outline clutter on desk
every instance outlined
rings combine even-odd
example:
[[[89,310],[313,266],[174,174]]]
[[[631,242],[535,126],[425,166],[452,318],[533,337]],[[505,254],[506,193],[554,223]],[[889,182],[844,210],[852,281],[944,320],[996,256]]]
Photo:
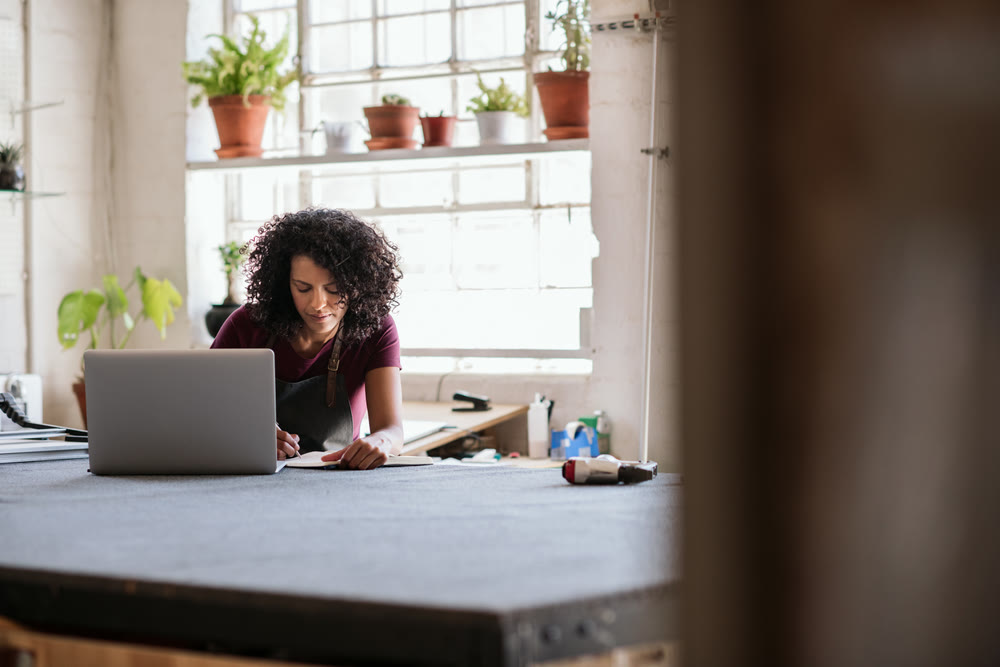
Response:
[[[0,442],[0,464],[69,459],[86,459],[89,455],[87,443],[43,440],[26,440],[5,439]]]
[[[555,460],[564,460],[574,457],[595,457],[599,455],[596,431],[581,421],[574,421],[567,424],[564,429],[551,431],[550,459]]]
[[[33,422],[28,419],[20,402],[11,393],[0,393],[0,464],[33,461],[88,457],[87,432],[65,427]],[[56,442],[51,438],[63,438]]]
[[[610,454],[610,439],[611,425],[610,420],[604,410],[595,410],[593,415],[581,417],[577,420],[592,428],[596,432],[598,444],[598,449],[600,454]]]
[[[653,462],[621,461],[611,455],[605,454],[597,457],[571,457],[563,464],[562,469],[564,479],[571,484],[632,484],[652,480],[657,475],[657,464]]]
[[[545,458],[548,454],[550,448],[549,425],[549,419],[551,404],[541,393],[535,393],[534,401],[529,406],[527,419],[528,433],[528,457],[533,458]]]
[[[491,409],[489,396],[476,395],[466,391],[456,391],[453,395],[452,400],[469,402],[472,406],[457,406],[452,408],[452,411],[459,412],[467,411],[471,412],[486,411]]]

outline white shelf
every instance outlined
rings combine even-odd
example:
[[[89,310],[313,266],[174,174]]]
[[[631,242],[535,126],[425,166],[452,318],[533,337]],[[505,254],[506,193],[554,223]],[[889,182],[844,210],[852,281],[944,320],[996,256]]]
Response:
[[[283,167],[288,168],[331,167],[345,165],[398,163],[402,161],[480,161],[484,159],[500,157],[535,156],[557,153],[589,151],[589,139],[571,139],[547,142],[481,146],[437,147],[414,149],[391,149],[369,152],[329,154],[292,157],[262,158],[233,158],[221,160],[187,162],[187,170],[241,171],[251,169]]]
[[[12,201],[36,198],[65,196],[65,193],[59,192],[24,191],[0,189],[0,196],[9,196]]]

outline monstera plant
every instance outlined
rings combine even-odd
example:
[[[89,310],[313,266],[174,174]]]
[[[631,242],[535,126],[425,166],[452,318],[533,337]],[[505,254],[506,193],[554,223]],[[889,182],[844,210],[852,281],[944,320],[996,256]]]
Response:
[[[137,266],[129,283],[123,288],[116,274],[103,275],[102,289],[77,290],[67,293],[58,306],[58,338],[64,350],[74,348],[82,335],[89,334],[87,349],[107,348],[124,349],[137,325],[142,320],[149,320],[160,333],[161,339],[166,337],[166,327],[175,320],[174,311],[182,305],[182,297],[169,280],[147,277]],[[82,375],[83,368],[81,355],[81,375],[73,386],[86,424],[85,388]],[[141,306],[135,314],[130,314],[129,291],[137,291]]]

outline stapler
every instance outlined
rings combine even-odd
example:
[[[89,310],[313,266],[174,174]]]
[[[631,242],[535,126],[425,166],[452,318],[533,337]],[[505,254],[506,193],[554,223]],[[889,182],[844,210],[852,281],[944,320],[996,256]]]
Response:
[[[461,406],[453,407],[451,411],[486,411],[491,409],[489,403],[490,399],[485,396],[475,395],[465,391],[458,391],[453,394],[452,400],[472,402],[472,406]]]

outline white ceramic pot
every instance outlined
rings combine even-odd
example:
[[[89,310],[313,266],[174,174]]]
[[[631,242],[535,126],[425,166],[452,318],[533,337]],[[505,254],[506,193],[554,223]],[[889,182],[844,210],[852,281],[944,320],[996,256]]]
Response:
[[[332,154],[348,152],[354,147],[357,130],[363,127],[358,121],[322,121],[321,125],[325,135],[326,141],[326,150],[327,154]]]
[[[510,144],[519,143],[519,130],[523,130],[521,120],[514,111],[490,111],[488,112],[479,112],[475,114],[478,126],[481,145]]]

